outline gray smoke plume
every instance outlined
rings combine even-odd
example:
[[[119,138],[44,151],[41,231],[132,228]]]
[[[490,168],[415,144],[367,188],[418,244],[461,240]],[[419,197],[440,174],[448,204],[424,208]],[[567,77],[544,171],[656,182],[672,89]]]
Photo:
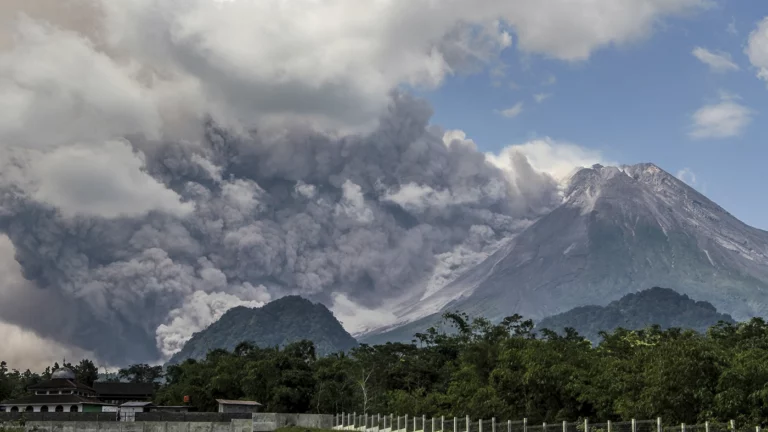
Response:
[[[362,5],[358,0],[313,1],[35,0],[0,6],[5,25],[0,29],[0,233],[11,239],[23,276],[34,285],[11,301],[24,307],[24,315],[0,306],[0,317],[52,339],[95,352],[103,361],[114,364],[158,359],[174,353],[186,339],[236,304],[256,306],[285,294],[297,294],[332,305],[337,302],[373,310],[394,300],[419,299],[430,285],[451,277],[447,269],[471,264],[551,208],[559,199],[557,181],[525,157],[546,159],[551,143],[545,140],[495,155],[485,155],[461,134],[430,125],[431,107],[401,91],[391,91],[399,85],[438,86],[447,75],[478,70],[495,62],[516,32],[520,49],[566,60],[584,59],[599,46],[633,40],[646,34],[658,17],[702,6],[703,0],[638,1],[617,9],[610,0],[588,2],[607,29],[568,11],[586,6],[563,0],[539,6],[523,1],[453,1],[451,7],[415,0],[400,8],[386,1]],[[567,159],[590,160],[595,156],[570,148]],[[538,28],[530,28],[526,17],[536,19]]]

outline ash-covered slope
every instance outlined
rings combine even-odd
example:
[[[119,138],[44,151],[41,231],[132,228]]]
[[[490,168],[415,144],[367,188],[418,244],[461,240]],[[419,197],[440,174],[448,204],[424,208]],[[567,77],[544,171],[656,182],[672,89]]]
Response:
[[[348,350],[358,345],[357,341],[345,330],[331,312],[321,304],[315,304],[299,296],[287,296],[269,303],[260,308],[237,307],[229,310],[217,321],[201,332],[195,333],[182,349],[170,359],[169,364],[179,363],[189,358],[203,359],[210,350],[221,348],[231,350],[244,341],[252,342],[261,347],[281,346],[302,340],[309,340],[314,342],[318,356]]]
[[[768,232],[748,226],[692,188],[653,164],[640,164],[621,168],[597,166],[581,170],[572,177],[562,204],[532,225],[487,259],[440,291],[455,299],[442,310],[458,310],[495,320],[516,313],[537,320],[584,305],[604,305],[625,295],[655,286],[669,286],[686,295],[712,303],[718,309],[740,320],[755,316],[765,316],[768,309]],[[408,338],[407,334],[439,321],[439,313],[384,333],[366,335],[362,340],[366,342]]]
[[[564,203],[530,227],[515,239],[503,257],[491,257],[495,264],[490,272],[472,278],[482,279],[472,293],[453,306],[494,319],[516,312],[536,320],[579,306],[594,304],[601,305],[650,286],[673,286],[680,292],[711,303],[720,310],[740,319],[766,314],[768,306],[768,233],[748,226],[686,184],[652,164],[640,164],[621,168],[597,166],[579,171],[571,180]]]
[[[652,325],[659,325],[662,329],[673,328],[691,329],[704,334],[707,329],[721,321],[733,323],[733,318],[726,314],[719,313],[714,306],[707,302],[696,301],[671,289],[655,287],[644,291],[627,295],[605,306],[584,306],[544,319],[536,325],[537,329],[548,329],[561,332],[567,327],[573,328],[594,343],[600,343],[599,332],[604,331],[610,332],[620,327],[630,330],[642,329]]]

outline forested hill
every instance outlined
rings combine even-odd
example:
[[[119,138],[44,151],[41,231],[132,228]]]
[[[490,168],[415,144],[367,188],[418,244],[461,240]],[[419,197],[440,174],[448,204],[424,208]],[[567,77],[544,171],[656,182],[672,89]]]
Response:
[[[206,329],[193,335],[181,350],[170,359],[169,364],[179,363],[189,358],[202,359],[213,349],[233,350],[240,342],[250,342],[260,347],[282,346],[302,340],[309,340],[313,342],[319,356],[348,350],[358,345],[357,341],[346,331],[335,317],[324,305],[316,304],[297,296],[287,296],[271,302],[260,308],[236,307],[226,312],[221,318]]]
[[[596,343],[600,341],[599,331],[610,332],[618,328],[631,330],[642,329],[652,325],[659,325],[662,329],[671,328],[691,329],[701,333],[721,321],[731,323],[735,322],[730,315],[719,313],[713,305],[707,302],[696,301],[671,289],[655,287],[644,291],[627,295],[605,306],[587,306],[575,308],[567,312],[543,319],[536,325],[537,329],[548,329],[560,332],[567,327],[574,328],[581,335]]]

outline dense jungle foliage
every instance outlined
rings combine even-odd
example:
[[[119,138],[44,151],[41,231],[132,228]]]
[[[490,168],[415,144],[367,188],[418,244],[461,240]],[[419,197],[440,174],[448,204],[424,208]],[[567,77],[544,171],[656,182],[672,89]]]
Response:
[[[602,335],[601,344],[594,346],[570,328],[559,334],[547,330],[534,333],[533,323],[514,315],[495,325],[484,319],[471,320],[464,314],[446,314],[444,318],[454,329],[448,332],[433,328],[416,336],[413,344],[390,343],[376,346],[362,345],[348,352],[318,358],[310,341],[297,342],[282,348],[260,348],[248,343],[239,344],[233,351],[213,350],[202,361],[191,360],[167,368],[155,403],[179,405],[185,395],[191,396],[191,404],[201,410],[215,410],[215,398],[258,400],[266,411],[335,413],[340,412],[414,414],[510,419],[528,418],[530,422],[555,422],[588,418],[594,421],[662,418],[669,424],[735,420],[741,424],[759,424],[768,418],[768,323],[758,318],[742,323],[721,322],[703,334],[675,329],[663,330],[658,327],[637,331],[619,329]],[[43,375],[8,370],[4,366],[0,374],[0,399],[15,395]],[[124,380],[161,382],[159,373],[129,373],[129,368],[119,372]],[[151,370],[148,365],[133,365],[134,371]]]

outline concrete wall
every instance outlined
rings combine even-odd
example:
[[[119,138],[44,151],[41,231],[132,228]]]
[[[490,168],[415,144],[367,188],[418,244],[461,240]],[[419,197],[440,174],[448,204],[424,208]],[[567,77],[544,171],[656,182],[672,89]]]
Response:
[[[308,414],[290,414],[268,413],[253,413],[253,432],[264,432],[273,431],[278,428],[289,426],[295,426],[311,428],[332,429],[334,415]]]
[[[232,419],[228,421],[138,421],[130,422],[114,421],[114,414],[109,421],[97,421],[89,420],[81,413],[77,420],[35,421],[27,417],[23,425],[17,428],[19,432],[271,432],[278,428],[288,426],[296,426],[310,428],[332,429],[334,415],[297,414],[253,413],[251,419]],[[18,418],[4,420],[0,416],[0,427],[5,425],[12,426],[18,425]],[[198,413],[202,414],[218,414],[216,413]],[[152,413],[136,413],[138,415]]]
[[[203,422],[82,422],[27,422],[22,429],[26,432],[251,432],[250,421],[245,420],[247,426],[243,425],[243,420],[239,420],[237,425],[232,422],[221,423]]]

